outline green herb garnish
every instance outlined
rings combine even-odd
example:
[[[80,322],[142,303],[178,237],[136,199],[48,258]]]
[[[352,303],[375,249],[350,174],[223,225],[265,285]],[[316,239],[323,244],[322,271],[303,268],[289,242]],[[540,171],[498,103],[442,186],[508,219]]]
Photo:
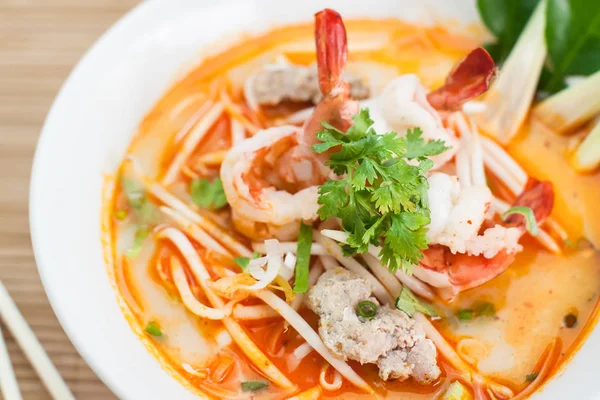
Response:
[[[126,255],[131,258],[137,256],[140,252],[142,248],[144,240],[148,237],[149,231],[147,227],[139,227],[135,233],[134,242],[131,248],[127,249]]]
[[[531,208],[524,206],[513,206],[502,215],[502,219],[506,221],[507,217],[513,214],[519,214],[524,217],[527,231],[532,235],[537,235],[539,231],[536,219],[534,214]]]
[[[125,220],[127,216],[127,212],[124,210],[117,210],[114,214],[115,218],[120,221],[121,221]]]
[[[193,180],[190,187],[190,191],[192,202],[203,208],[218,209],[226,205],[227,201],[221,179],[219,178],[214,179],[212,182],[207,179],[202,178]]]
[[[527,383],[528,382],[531,382],[535,380],[538,376],[538,373],[531,373],[533,374],[528,374],[525,379]]]
[[[148,323],[145,329],[145,332],[155,337],[162,337],[163,335],[162,331],[160,330],[156,324],[152,321]]]
[[[122,177],[121,180],[121,186],[127,198],[129,206],[133,211],[139,223],[146,225],[150,225],[155,224],[158,218],[158,212],[156,206],[148,199],[142,185],[130,178]]]
[[[362,301],[358,303],[357,309],[357,313],[359,316],[371,319],[374,318],[377,312],[377,306],[374,302],[370,301]]]
[[[457,312],[457,316],[459,320],[472,320],[474,317],[475,316],[475,312],[473,310],[469,309],[462,309]]]
[[[241,387],[243,392],[251,391],[253,392],[261,390],[269,387],[269,383],[266,381],[247,381],[241,383]]]
[[[395,307],[399,310],[405,312],[409,317],[413,316],[415,312],[420,312],[429,316],[434,317],[439,316],[435,309],[432,305],[427,303],[420,300],[407,288],[403,287],[395,303]]]
[[[247,272],[248,267],[251,260],[251,258],[247,257],[238,257],[231,260],[235,263],[241,268],[242,272]],[[258,253],[254,252],[252,258],[253,259],[259,258],[261,255]]]
[[[313,235],[312,227],[301,222],[297,248],[297,255],[295,269],[294,293],[305,293],[308,288],[308,281],[309,269],[310,255],[312,243],[312,233]]]
[[[491,317],[495,316],[496,312],[495,307],[492,303],[488,302],[480,304],[476,309],[476,312],[478,316],[482,316]]]
[[[383,263],[393,272],[399,268],[410,274],[413,266],[422,258],[421,250],[427,248],[426,232],[430,219],[427,194],[428,185],[425,173],[433,167],[433,161],[426,157],[440,154],[448,148],[439,140],[425,142],[421,136],[422,131],[417,128],[408,131],[406,137],[400,137],[394,132],[378,135],[373,129],[368,109],[362,109],[354,118],[354,123],[345,134],[323,121],[324,130],[317,132],[317,138],[322,142],[313,146],[314,152],[321,153],[333,148],[340,149],[331,155],[327,164],[341,179],[328,181],[319,188],[320,219],[340,218],[344,232],[349,232],[348,243],[344,248],[348,254],[367,252],[369,244],[381,245],[382,249],[379,255]],[[408,160],[414,160],[410,165]]]

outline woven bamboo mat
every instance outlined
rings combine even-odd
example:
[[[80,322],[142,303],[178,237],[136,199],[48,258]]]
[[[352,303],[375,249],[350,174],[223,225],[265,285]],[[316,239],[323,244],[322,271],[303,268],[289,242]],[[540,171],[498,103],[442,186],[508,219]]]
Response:
[[[30,170],[35,145],[46,114],[61,84],[83,53],[109,26],[135,5],[138,0],[0,0],[0,279],[4,282],[15,301],[63,376],[77,399],[114,399],[113,395],[99,380],[77,353],[60,326],[52,311],[42,287],[35,264],[30,241],[28,221],[28,190]],[[24,400],[42,400],[50,398],[42,384],[4,325],[2,326]]]

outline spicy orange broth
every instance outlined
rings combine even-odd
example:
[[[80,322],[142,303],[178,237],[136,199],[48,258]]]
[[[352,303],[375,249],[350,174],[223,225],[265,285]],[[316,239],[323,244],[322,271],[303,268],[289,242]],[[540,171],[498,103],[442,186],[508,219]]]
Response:
[[[259,37],[243,40],[221,53],[205,58],[203,62],[171,87],[142,121],[129,150],[128,155],[143,145],[145,141],[160,140],[165,144],[154,160],[160,160],[159,167],[153,174],[160,177],[177,149],[185,124],[204,102],[216,97],[217,82],[222,86],[222,75],[231,69],[267,52],[282,53],[294,63],[307,65],[315,61],[314,51],[285,50],[285,45],[292,42],[311,40],[313,36],[313,25],[308,23],[275,29]],[[349,38],[349,62],[372,61],[396,67],[400,73],[418,73],[426,86],[434,87],[442,83],[445,75],[453,63],[480,43],[476,40],[451,33],[443,27],[423,27],[391,20],[345,20]],[[531,175],[555,181],[558,176],[569,175],[558,184],[557,203],[553,216],[567,227],[571,238],[579,238],[586,228],[583,222],[589,209],[580,205],[574,210],[571,205],[573,194],[562,195],[559,190],[572,187],[589,198],[597,195],[591,186],[600,184],[600,175],[596,173],[582,177],[571,172],[566,164],[555,161],[562,160],[567,147],[567,140],[541,128],[525,130],[508,149],[526,168]],[[137,288],[128,275],[126,257],[116,254],[118,222],[113,212],[124,207],[122,196],[114,180],[108,179],[103,220],[105,252],[110,276],[119,294],[119,299],[128,321],[150,351],[158,358],[165,369],[187,387],[199,394],[205,388],[201,379],[187,372],[163,351],[161,341],[152,339],[143,332],[145,321],[139,306]],[[561,336],[563,347],[560,359],[553,368],[553,374],[559,369],[563,361],[568,360],[586,337],[597,318],[598,295],[586,310],[579,310],[579,318],[586,321]],[[313,351],[292,374],[287,369],[285,360],[291,350],[286,350],[282,356],[268,358],[303,390],[308,389],[317,384],[322,361]],[[200,154],[230,147],[229,120],[224,114],[201,144],[191,159]],[[242,324],[264,352],[272,339],[270,333],[281,325],[280,320],[270,320]],[[373,385],[379,394],[398,392],[422,394],[435,392],[438,385],[423,386],[407,381]],[[388,45],[384,50],[352,52],[354,35],[382,34],[388,35]],[[532,240],[528,240],[524,251],[510,269],[511,274],[525,275],[534,264],[533,259],[537,253],[544,251]],[[165,284],[157,275],[154,265],[158,258],[164,261],[173,250],[163,243],[153,256],[148,271],[156,283]],[[494,303],[497,309],[501,309],[505,300],[503,296],[492,298],[478,295],[479,287],[464,294],[467,299],[485,299]],[[377,370],[372,366],[360,366],[350,363],[369,383],[377,379]],[[343,394],[355,393],[349,398],[357,398],[359,391],[346,382],[339,391],[326,393],[323,398],[336,398]],[[440,73],[422,74],[431,62],[445,60],[448,67]],[[502,292],[510,279],[502,276],[484,285]],[[220,327],[220,322],[198,320],[198,328],[208,333]],[[177,119],[168,119],[169,111],[177,107],[184,98],[192,99],[180,110]],[[458,340],[443,322],[436,324],[451,342]],[[299,344],[290,329],[280,340]],[[316,317],[305,310],[301,314],[316,327]],[[598,244],[600,235],[597,231],[592,231],[591,241]],[[177,296],[172,286],[166,285],[165,289],[170,296]],[[241,93],[234,90],[233,99],[241,102]],[[516,392],[523,390],[524,385],[509,385]],[[595,210],[596,221],[600,216],[600,211]],[[535,160],[529,157],[532,152],[536,154]],[[217,175],[218,170],[211,170],[210,174]],[[117,271],[123,267],[123,276]]]

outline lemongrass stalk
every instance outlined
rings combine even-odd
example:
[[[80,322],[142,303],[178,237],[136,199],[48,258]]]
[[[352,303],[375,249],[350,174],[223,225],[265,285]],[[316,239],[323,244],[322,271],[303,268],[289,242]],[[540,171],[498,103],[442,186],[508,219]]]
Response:
[[[572,160],[575,168],[580,171],[589,171],[599,166],[600,164],[600,119],[585,139],[579,146],[573,155],[573,159]]]
[[[545,27],[545,15],[546,1],[542,0],[535,10],[501,70],[498,77],[493,83],[483,99],[488,106],[482,113],[478,115],[477,122],[483,129],[502,143],[508,143],[517,133],[526,117],[536,89],[539,78],[547,52],[544,35]]]
[[[534,108],[532,115],[554,131],[561,134],[568,132],[590,120],[595,115],[600,113],[600,96],[597,95],[600,90],[600,70],[594,74],[546,99]]]

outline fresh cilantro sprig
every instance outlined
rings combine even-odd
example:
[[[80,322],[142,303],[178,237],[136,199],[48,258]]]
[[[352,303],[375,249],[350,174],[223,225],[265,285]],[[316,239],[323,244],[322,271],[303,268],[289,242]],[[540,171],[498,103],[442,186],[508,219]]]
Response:
[[[433,161],[427,158],[441,153],[447,149],[443,141],[438,140],[426,142],[421,136],[422,132],[418,127],[409,131],[405,137],[401,137],[395,132],[379,135],[373,130],[369,110],[364,108],[354,118],[354,124],[344,133],[323,121],[324,129],[316,133],[321,142],[313,146],[314,152],[321,153],[329,150],[333,151],[327,164],[340,178],[336,180],[329,180],[319,187],[319,215],[322,220],[333,218],[341,218],[343,230],[350,234],[344,250],[349,254],[366,252],[370,243],[383,247],[380,256],[382,261],[392,272],[400,268],[409,273],[422,256],[421,251],[427,247],[426,233],[430,218],[427,195],[428,185],[425,173],[433,167]]]

